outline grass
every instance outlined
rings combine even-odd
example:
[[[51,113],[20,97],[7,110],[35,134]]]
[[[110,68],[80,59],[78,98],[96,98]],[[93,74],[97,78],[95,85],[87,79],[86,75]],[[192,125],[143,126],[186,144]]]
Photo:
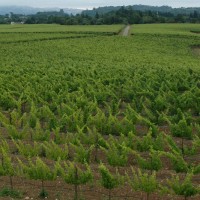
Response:
[[[53,24],[47,25],[42,24],[36,25],[30,25],[24,24],[26,25],[0,25],[0,32],[23,32],[113,32],[118,33],[123,27],[123,25],[111,25],[113,26],[107,25],[96,25],[92,26],[84,25],[57,25]]]
[[[171,35],[184,35],[200,37],[200,35],[192,32],[200,32],[200,24],[143,24],[141,25],[134,25],[132,28],[132,34],[148,34]]]
[[[9,188],[3,188],[0,192],[0,197],[8,197],[15,198],[19,199],[23,197],[23,196],[22,192],[21,192],[17,190],[13,190]]]

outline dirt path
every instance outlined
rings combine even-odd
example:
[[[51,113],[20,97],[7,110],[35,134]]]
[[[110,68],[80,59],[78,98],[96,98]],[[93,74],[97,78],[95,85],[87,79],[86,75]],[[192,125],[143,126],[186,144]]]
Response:
[[[128,25],[122,30],[121,35],[126,37],[130,34],[129,33],[131,27],[132,26]]]

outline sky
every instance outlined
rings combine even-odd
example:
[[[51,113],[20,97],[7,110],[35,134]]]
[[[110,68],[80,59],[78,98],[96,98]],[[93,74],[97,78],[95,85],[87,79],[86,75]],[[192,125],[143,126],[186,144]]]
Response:
[[[133,5],[140,4],[157,6],[166,5],[174,7],[200,7],[200,0],[167,0],[169,1],[163,0],[0,0],[0,6],[5,6],[14,5],[21,6],[42,7],[50,7],[71,8],[86,8],[90,9],[94,7],[107,6],[114,6]]]

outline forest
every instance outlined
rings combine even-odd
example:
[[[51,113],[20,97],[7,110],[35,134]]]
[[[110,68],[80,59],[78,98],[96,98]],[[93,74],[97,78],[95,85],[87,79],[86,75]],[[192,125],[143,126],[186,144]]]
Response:
[[[131,24],[166,23],[200,23],[200,11],[198,8],[190,9],[180,9],[178,10],[170,9],[167,7],[157,7],[157,9],[153,7],[127,7],[123,7],[125,6],[117,8],[102,8],[94,9],[90,11],[84,11],[80,14],[72,15],[66,14],[62,8],[60,11],[44,12],[39,12],[33,15],[23,15],[11,13],[10,16],[8,14],[4,16],[0,16],[0,23],[5,24],[13,22],[22,22],[28,24],[55,24],[53,23],[64,25],[101,25],[105,24],[109,25],[116,24]]]

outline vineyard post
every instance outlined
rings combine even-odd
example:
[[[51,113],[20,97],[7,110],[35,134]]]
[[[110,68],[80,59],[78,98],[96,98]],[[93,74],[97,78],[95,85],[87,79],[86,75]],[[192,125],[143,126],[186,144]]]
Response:
[[[181,148],[183,159],[184,157],[184,142],[183,135],[182,133],[181,142]]]
[[[42,191],[44,191],[44,180],[42,180]]]
[[[4,159],[3,155],[1,159],[2,163],[3,168],[4,166]]]
[[[78,200],[78,185],[76,182],[74,186],[75,186],[75,194],[74,199],[77,200]],[[78,180],[78,170],[76,164],[75,166],[75,180],[79,181]]]
[[[95,144],[96,142],[95,147],[95,162],[98,162],[98,154],[97,156],[98,152],[98,148],[99,144],[98,146],[99,138],[98,134],[96,135],[96,139]]]
[[[21,128],[21,130],[24,126],[24,116],[22,116],[21,121],[21,126],[20,124]]]
[[[12,121],[11,112],[9,109],[9,119],[10,125],[12,125]]]
[[[10,182],[10,187],[12,191],[13,189],[13,179],[11,175],[9,176]]]
[[[111,189],[109,189],[109,200],[111,200]]]
[[[147,191],[146,197],[147,195],[147,200],[149,200],[149,193]]]

